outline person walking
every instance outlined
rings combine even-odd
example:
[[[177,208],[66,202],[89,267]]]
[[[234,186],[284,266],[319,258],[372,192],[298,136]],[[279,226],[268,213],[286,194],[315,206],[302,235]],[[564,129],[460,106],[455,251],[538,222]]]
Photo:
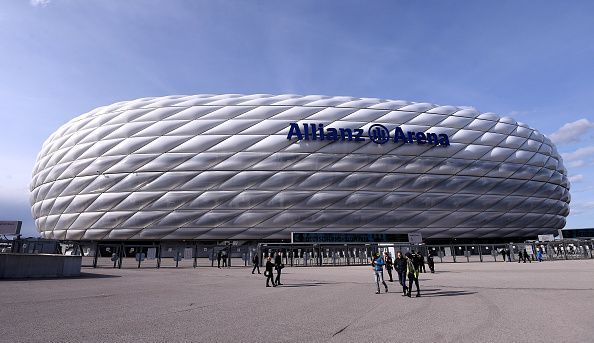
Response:
[[[411,250],[413,251],[410,251],[412,257],[411,258],[412,262],[414,263],[415,267],[418,267],[418,262],[416,250]],[[408,256],[406,256],[408,252],[405,255],[406,258]]]
[[[274,265],[277,272],[276,279],[275,281],[276,285],[282,285],[281,281],[281,277],[282,269],[284,268],[284,264],[282,262],[282,257],[281,252],[277,252],[275,259]]]
[[[420,254],[413,250],[411,256],[412,256],[411,259],[417,271],[420,271],[421,265]]]
[[[434,258],[431,253],[429,253],[427,259],[427,263],[429,267],[431,273],[433,273],[435,272],[434,267]]]
[[[509,249],[505,249],[507,254],[508,260],[508,262],[512,262],[511,257],[512,251]]]
[[[531,259],[526,250],[525,248],[523,251],[523,259],[525,264],[526,262],[527,259],[531,264]]]
[[[419,257],[419,263],[420,267],[419,271],[423,273],[426,273],[425,263],[425,259],[424,255],[420,252],[418,253]]]
[[[413,262],[413,257],[411,253],[407,253],[406,255],[407,261],[407,276],[409,281],[407,295],[409,297],[411,297],[411,292],[413,281],[415,284],[417,292],[416,297],[420,297],[420,291],[418,277],[419,272],[417,268]]]
[[[222,253],[222,267],[227,267],[227,254],[226,250],[223,250]]]
[[[384,254],[384,258],[385,266],[389,276],[389,282],[393,282],[392,270],[393,268],[393,261],[389,253],[389,252],[386,251]]]
[[[521,263],[522,258],[523,260],[523,255],[522,251],[518,251],[518,263]],[[524,262],[525,264],[525,259]]]
[[[261,274],[259,267],[259,254],[256,252],[253,257],[252,259],[253,267],[252,273],[253,275],[257,268],[258,274]]]
[[[272,263],[272,258],[273,257],[269,256],[266,263],[265,268],[264,276],[266,277],[266,287],[270,287],[269,282],[272,282],[272,287],[276,287],[276,285],[273,278],[273,273],[274,263]]]
[[[407,262],[406,258],[402,255],[401,251],[397,251],[396,257],[394,265],[398,275],[399,282],[402,287],[403,291],[403,295],[407,295],[406,276]]]
[[[373,257],[372,262],[371,264],[374,270],[374,275],[377,288],[377,290],[376,294],[380,294],[380,280],[383,285],[384,285],[385,289],[385,292],[388,293],[388,287],[384,280],[383,275],[383,266],[386,264],[379,253],[374,253],[372,259]]]
[[[219,250],[217,253],[217,265],[220,270],[221,267],[221,262],[222,256],[222,252]]]
[[[502,249],[501,254],[503,258],[503,262],[506,262],[506,249]]]
[[[542,262],[542,250],[539,248],[537,251],[536,255],[538,262]]]

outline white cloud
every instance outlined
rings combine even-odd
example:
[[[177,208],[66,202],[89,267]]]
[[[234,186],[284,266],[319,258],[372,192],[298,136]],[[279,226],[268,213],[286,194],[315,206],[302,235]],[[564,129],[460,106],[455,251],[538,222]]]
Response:
[[[572,168],[576,168],[581,167],[585,165],[585,161],[583,160],[577,160],[573,161],[568,161],[567,163],[567,167]]]
[[[572,142],[576,142],[580,140],[582,135],[589,131],[590,129],[594,128],[594,123],[587,119],[583,118],[576,121],[564,124],[560,129],[549,135],[549,137],[554,144],[560,144]]]
[[[587,213],[591,212],[594,208],[594,201],[586,201],[588,202],[583,202],[574,204],[574,203],[570,204],[571,212],[572,215],[578,215]]]
[[[580,174],[576,175],[569,177],[569,181],[572,183],[576,183],[581,182],[584,180],[584,176],[583,174]]]
[[[594,155],[594,146],[590,146],[588,147],[580,148],[572,152],[562,154],[563,159],[569,161],[569,162],[573,161],[577,161],[593,155]]]
[[[52,1],[50,0],[30,0],[30,4],[35,7],[45,7]]]

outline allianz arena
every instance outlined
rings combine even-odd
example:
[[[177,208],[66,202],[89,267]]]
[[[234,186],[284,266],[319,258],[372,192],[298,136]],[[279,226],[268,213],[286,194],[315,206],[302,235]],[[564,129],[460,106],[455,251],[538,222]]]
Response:
[[[292,232],[422,234],[424,239],[446,239],[535,238],[537,234],[553,233],[564,227],[570,200],[567,172],[555,147],[547,137],[524,124],[509,118],[468,108],[366,98],[284,95],[230,95],[159,96],[126,101],[95,109],[64,124],[44,143],[35,165],[30,190],[32,213],[42,237],[66,240],[243,240],[274,241],[290,239]]]

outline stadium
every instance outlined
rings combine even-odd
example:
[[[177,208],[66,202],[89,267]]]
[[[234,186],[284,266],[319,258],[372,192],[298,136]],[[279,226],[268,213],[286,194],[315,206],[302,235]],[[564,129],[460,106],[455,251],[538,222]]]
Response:
[[[350,234],[383,235],[387,237],[405,237],[409,233],[420,233],[426,241],[534,239],[538,234],[551,234],[564,227],[570,200],[567,172],[553,143],[543,134],[511,118],[480,112],[473,108],[368,98],[285,95],[244,95],[229,94],[155,97],[121,102],[95,109],[67,122],[48,138],[37,157],[30,186],[32,213],[41,237],[50,239],[92,241],[163,241],[170,240],[287,242],[294,235],[315,234],[319,237]]]

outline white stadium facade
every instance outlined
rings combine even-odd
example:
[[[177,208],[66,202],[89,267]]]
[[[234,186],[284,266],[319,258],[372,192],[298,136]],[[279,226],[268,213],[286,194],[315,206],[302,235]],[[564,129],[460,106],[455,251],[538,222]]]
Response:
[[[551,234],[564,227],[570,200],[567,172],[553,143],[541,133],[512,119],[470,108],[367,98],[284,95],[243,95],[229,94],[155,97],[121,102],[93,110],[69,121],[48,138],[38,156],[32,176],[30,201],[37,228],[43,238],[89,241],[152,241],[175,240],[217,241],[288,241],[293,233],[376,234],[401,235],[420,232],[426,241],[535,239],[537,234]]]

